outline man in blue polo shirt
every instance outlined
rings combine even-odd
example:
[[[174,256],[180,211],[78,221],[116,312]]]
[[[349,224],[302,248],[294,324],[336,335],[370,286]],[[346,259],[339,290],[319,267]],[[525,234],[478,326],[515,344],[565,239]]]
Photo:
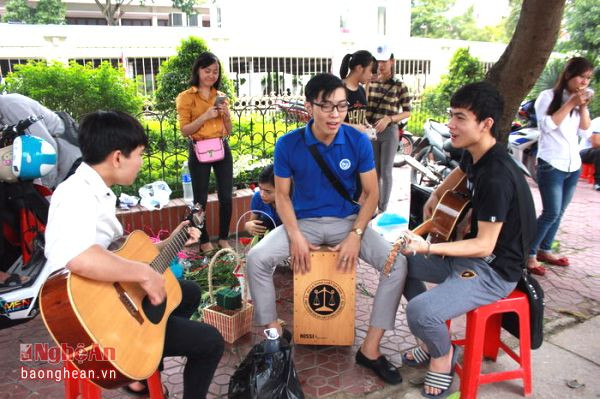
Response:
[[[275,183],[277,210],[284,225],[275,229],[249,252],[247,262],[249,284],[255,307],[255,319],[258,324],[282,329],[277,320],[272,274],[276,265],[291,255],[294,273],[307,273],[310,267],[309,253],[324,244],[339,252],[338,270],[342,273],[351,271],[359,257],[377,269],[382,270],[392,245],[367,226],[377,206],[379,196],[377,179],[371,144],[366,135],[351,127],[343,124],[348,108],[344,83],[332,74],[317,74],[307,84],[305,90],[306,99],[305,106],[312,117],[307,126],[290,132],[279,139],[275,147]],[[382,275],[375,297],[368,332],[356,356],[357,363],[372,370],[387,383],[396,384],[402,381],[398,369],[379,352],[379,344],[385,330],[393,328],[406,276],[406,258],[400,255],[389,276]],[[327,165],[347,192],[346,197],[335,189],[311,153],[308,146],[315,146]],[[359,176],[364,200],[361,206],[351,200],[357,192],[357,176]],[[293,196],[291,192],[292,179],[294,185]]]

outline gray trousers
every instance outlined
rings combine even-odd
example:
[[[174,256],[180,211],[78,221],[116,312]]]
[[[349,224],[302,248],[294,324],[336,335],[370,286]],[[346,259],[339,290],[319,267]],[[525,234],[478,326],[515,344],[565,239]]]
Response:
[[[247,256],[247,274],[250,291],[253,299],[255,322],[260,325],[264,325],[277,319],[275,289],[272,275],[277,264],[289,257],[290,247],[289,239],[283,224],[268,234],[255,246],[250,250]],[[406,258],[399,255],[389,277],[381,276],[374,300],[370,321],[370,326],[388,330],[394,328],[397,309],[399,305],[405,282],[407,269]],[[299,228],[311,244],[333,246],[339,244],[351,231],[356,215],[345,218],[326,217],[302,219],[298,221]],[[392,245],[370,228],[366,228],[363,234],[359,257],[378,270],[382,270]]]
[[[440,357],[450,352],[451,340],[445,322],[478,307],[494,302],[507,296],[513,291],[517,283],[507,281],[496,272],[482,258],[458,258],[431,256],[428,260],[422,255],[408,256],[408,275],[404,293],[408,301],[406,312],[408,325],[412,333],[425,343],[429,352],[432,357]],[[439,284],[427,291],[423,281]]]
[[[374,156],[379,185],[379,202],[378,206],[381,211],[385,211],[387,208],[391,192],[393,180],[393,165],[395,156],[397,152],[399,142],[398,137],[398,124],[389,124],[385,130],[379,134],[377,140],[372,142]]]

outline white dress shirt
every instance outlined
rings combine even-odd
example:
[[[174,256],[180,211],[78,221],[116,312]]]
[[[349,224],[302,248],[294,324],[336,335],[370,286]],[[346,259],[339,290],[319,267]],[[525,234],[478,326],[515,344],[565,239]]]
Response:
[[[106,185],[98,173],[86,163],[82,163],[74,174],[58,186],[51,198],[47,225],[45,233],[45,253],[47,260],[47,266],[53,271],[65,267],[68,262],[95,244],[107,248],[114,241],[123,235],[123,229],[115,214],[116,197],[112,190]]]
[[[575,107],[563,120],[560,125],[557,126],[552,119],[551,115],[546,114],[554,95],[553,89],[548,89],[540,93],[535,103],[535,108],[540,132],[537,157],[542,159],[553,166],[555,168],[564,172],[572,172],[578,170],[581,166],[581,159],[579,154],[578,135],[585,137],[588,131],[579,128],[580,122],[580,116],[579,107]],[[570,94],[564,89],[562,102],[563,104],[569,99]]]

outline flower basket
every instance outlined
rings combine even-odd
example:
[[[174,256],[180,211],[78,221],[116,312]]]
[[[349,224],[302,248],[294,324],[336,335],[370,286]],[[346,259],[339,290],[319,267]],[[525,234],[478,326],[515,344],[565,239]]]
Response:
[[[213,268],[216,261],[220,256],[226,253],[233,253],[239,266],[240,271],[245,274],[245,266],[236,252],[229,248],[225,248],[218,251],[211,260],[208,267],[208,280],[209,286],[210,304],[202,309],[203,317],[204,322],[217,328],[227,343],[234,343],[237,339],[250,332],[252,326],[253,310],[253,305],[247,302],[246,298],[248,297],[247,293],[243,294],[242,307],[236,310],[229,310],[219,307],[216,303],[213,291],[212,276]],[[248,289],[244,287],[244,292]]]

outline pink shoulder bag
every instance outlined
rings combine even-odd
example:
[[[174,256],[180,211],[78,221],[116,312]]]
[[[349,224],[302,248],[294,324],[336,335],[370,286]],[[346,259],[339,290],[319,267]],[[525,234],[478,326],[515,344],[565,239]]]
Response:
[[[195,153],[197,158],[200,163],[210,163],[222,160],[225,155],[224,147],[222,138],[211,138],[209,139],[195,141],[194,145]]]

